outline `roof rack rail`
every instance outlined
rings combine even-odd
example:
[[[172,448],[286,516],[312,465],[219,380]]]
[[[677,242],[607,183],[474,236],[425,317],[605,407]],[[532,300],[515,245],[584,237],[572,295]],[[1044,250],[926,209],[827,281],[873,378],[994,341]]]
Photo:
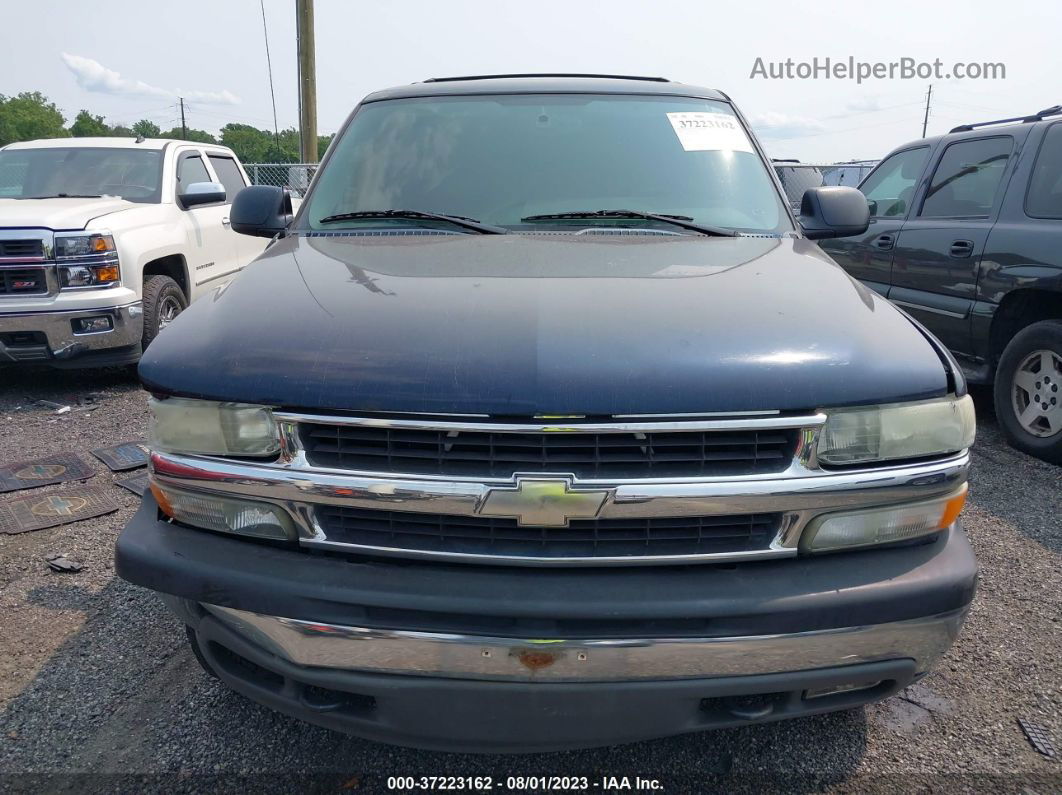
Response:
[[[634,80],[666,83],[671,81],[664,77],[585,73],[513,73],[509,74],[491,74],[430,78],[422,81],[426,83],[466,81],[485,79],[531,78],[585,78]]]
[[[978,128],[992,125],[1014,123],[1032,123],[1040,121],[1048,117],[1062,114],[1062,105],[1057,105],[1045,109],[1029,116],[1010,118],[963,125],[958,126],[950,130],[949,133],[967,132]]]

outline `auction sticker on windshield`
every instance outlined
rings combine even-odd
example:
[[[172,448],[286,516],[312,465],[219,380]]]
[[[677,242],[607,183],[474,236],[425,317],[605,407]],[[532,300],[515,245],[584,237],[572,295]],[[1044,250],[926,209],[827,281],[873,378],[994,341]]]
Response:
[[[753,152],[752,143],[735,117],[721,113],[707,112],[673,112],[666,114],[682,146],[685,151],[734,151]]]

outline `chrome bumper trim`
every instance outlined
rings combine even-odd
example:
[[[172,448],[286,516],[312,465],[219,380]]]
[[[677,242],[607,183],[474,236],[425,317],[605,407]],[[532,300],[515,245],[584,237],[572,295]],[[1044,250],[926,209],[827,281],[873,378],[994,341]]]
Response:
[[[141,301],[136,301],[125,305],[87,309],[65,310],[49,310],[18,312],[0,312],[0,332],[39,332],[44,334],[51,357],[60,360],[72,358],[85,353],[125,347],[138,344],[142,337],[143,313]],[[79,318],[106,316],[111,318],[112,330],[92,333],[73,333],[72,321]],[[7,348],[0,341],[0,361],[22,361],[18,355],[18,347]]]
[[[610,493],[597,514],[600,519],[782,513],[779,530],[768,548],[742,552],[670,556],[547,558],[474,555],[362,546],[331,541],[316,519],[314,506],[326,504],[392,511],[477,516],[496,482],[428,479],[383,473],[360,474],[285,464],[257,464],[212,458],[154,452],[151,461],[153,476],[162,483],[184,489],[242,496],[279,505],[293,516],[302,546],[379,555],[524,565],[630,565],[634,564],[737,561],[796,555],[801,530],[817,515],[833,511],[912,502],[950,493],[967,480],[969,453],[927,463],[844,472],[811,471],[796,463],[790,471],[771,476],[705,479],[696,481],[632,481],[616,483],[583,480],[565,474],[574,488],[590,485],[607,487]]]
[[[279,657],[299,665],[369,672],[470,679],[567,682],[669,680],[789,672],[894,659],[914,658],[920,672],[928,670],[956,639],[967,609],[908,621],[779,635],[709,638],[537,640],[350,627],[269,616],[213,605],[202,605],[207,611],[245,638]]]

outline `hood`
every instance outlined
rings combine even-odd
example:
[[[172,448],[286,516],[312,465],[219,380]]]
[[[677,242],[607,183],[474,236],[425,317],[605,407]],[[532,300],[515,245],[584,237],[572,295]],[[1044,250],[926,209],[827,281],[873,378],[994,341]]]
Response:
[[[90,199],[66,198],[34,199],[22,199],[0,198],[0,228],[43,228],[55,230],[77,230],[84,229],[90,221],[101,216],[139,206],[120,198],[108,197]]]
[[[227,286],[195,303],[154,341],[140,363],[141,378],[150,390],[193,397],[259,403],[292,409],[513,415],[574,414],[589,416],[790,410],[919,399],[947,393],[945,366],[921,332],[888,302],[849,277],[812,243],[797,239],[601,234],[482,235],[410,233],[403,235],[291,237],[278,242]]]

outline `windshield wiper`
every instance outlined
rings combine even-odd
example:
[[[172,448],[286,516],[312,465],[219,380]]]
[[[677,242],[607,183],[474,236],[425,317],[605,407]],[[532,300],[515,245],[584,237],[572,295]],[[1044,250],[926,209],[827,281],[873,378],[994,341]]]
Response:
[[[737,237],[738,233],[734,230],[694,223],[690,216],[658,214],[633,210],[617,209],[615,210],[576,211],[558,213],[533,215],[522,218],[521,222],[574,219],[609,219],[640,218],[668,224],[691,230],[702,234],[714,236]]]
[[[20,198],[37,199],[66,198],[103,198],[103,194],[86,194],[64,193],[55,193],[57,194],[24,197]]]
[[[319,219],[318,223],[331,223],[349,220],[370,219],[414,219],[442,221],[483,234],[507,234],[509,230],[504,228],[483,223],[468,217],[435,213],[415,210],[390,209],[385,210],[349,212],[331,215]]]

